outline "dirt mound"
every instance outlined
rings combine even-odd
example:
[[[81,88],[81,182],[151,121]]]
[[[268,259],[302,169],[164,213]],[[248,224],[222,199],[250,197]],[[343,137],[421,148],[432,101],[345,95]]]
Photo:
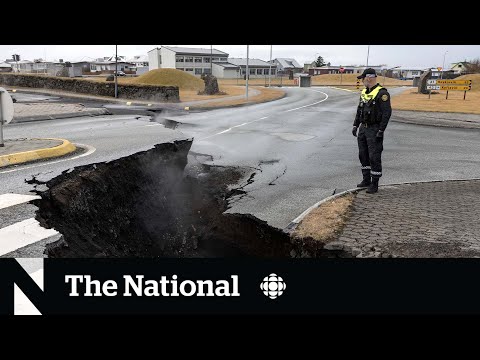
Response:
[[[204,91],[204,81],[192,75],[180,70],[174,69],[156,69],[148,72],[136,78],[132,79],[130,83],[133,84],[154,85],[161,86],[178,86],[180,90],[195,90]]]

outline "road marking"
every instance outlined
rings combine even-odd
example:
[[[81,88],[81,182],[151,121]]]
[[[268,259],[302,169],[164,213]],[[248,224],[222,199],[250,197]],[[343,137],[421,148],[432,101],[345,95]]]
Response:
[[[4,194],[0,195],[0,209],[1,209],[28,202],[35,199],[39,199],[42,197],[38,196],[17,194]]]
[[[3,171],[0,171],[0,174],[9,173],[22,170],[39,167],[42,166],[50,165],[66,161],[75,160],[79,158],[93,154],[96,150],[93,146],[75,143],[74,144],[75,146],[79,146],[87,148],[88,150],[86,153],[73,157],[60,160],[43,163],[30,166],[22,167],[15,169]]]
[[[58,234],[57,230],[43,228],[34,218],[30,218],[1,229],[0,230],[0,256],[11,252],[23,247]]]
[[[253,123],[267,118],[270,116],[266,116],[261,118],[248,122],[238,125],[236,125],[220,132],[211,135],[203,138],[199,139],[199,141],[207,139],[230,131],[234,128],[239,127]],[[287,110],[282,112],[288,112],[297,110],[318,104],[328,99],[328,94],[325,93],[321,91],[310,89],[312,91],[318,92],[323,94],[327,97],[324,97],[326,98],[316,102],[292,109]]]

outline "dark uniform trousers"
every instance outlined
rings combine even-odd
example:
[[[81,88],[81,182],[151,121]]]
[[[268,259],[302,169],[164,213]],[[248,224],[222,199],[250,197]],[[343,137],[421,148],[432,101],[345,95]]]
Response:
[[[363,122],[360,126],[357,138],[359,150],[359,157],[361,165],[362,173],[364,177],[380,178],[382,175],[381,155],[383,150],[383,137],[377,137],[376,135],[379,129],[379,124],[365,125]]]

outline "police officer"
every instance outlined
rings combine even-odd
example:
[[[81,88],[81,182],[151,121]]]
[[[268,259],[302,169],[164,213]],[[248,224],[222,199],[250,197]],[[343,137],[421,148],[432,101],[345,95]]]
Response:
[[[376,193],[378,190],[378,185],[379,179],[382,175],[382,169],[381,156],[383,149],[383,143],[384,133],[392,113],[390,100],[390,96],[387,90],[377,83],[377,75],[374,69],[368,67],[357,79],[362,79],[365,87],[362,91],[353,126],[352,133],[358,139],[359,156],[363,178],[362,182],[356,187],[368,187],[366,193]]]

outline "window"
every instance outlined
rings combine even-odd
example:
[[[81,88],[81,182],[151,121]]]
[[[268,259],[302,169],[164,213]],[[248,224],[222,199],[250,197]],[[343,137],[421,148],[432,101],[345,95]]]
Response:
[[[204,63],[210,63],[210,57],[204,57],[204,59],[203,57],[204,61],[203,59]]]
[[[213,61],[220,61],[220,58],[218,57],[213,57],[213,59],[212,57]]]
[[[195,75],[201,75],[202,73],[202,69],[200,68],[195,68]]]
[[[178,70],[185,71],[185,69],[183,68],[177,68]]]
[[[176,56],[176,62],[184,62],[184,56]]]
[[[276,70],[272,68],[271,71],[271,75],[275,75],[276,71]]]
[[[210,74],[210,70],[212,69],[209,68],[204,68],[203,71],[204,74]]]
[[[90,67],[91,70],[96,70],[97,69],[96,66],[97,65],[91,64]]]
[[[193,57],[185,57],[185,62],[187,62],[192,63],[193,61]]]
[[[202,57],[195,57],[195,63],[201,63],[202,61]]]
[[[245,75],[246,73],[246,69],[242,68],[242,75]]]
[[[255,73],[256,69],[252,68],[249,69],[249,74],[251,75],[255,75]]]
[[[193,72],[193,68],[186,68],[185,71],[189,72]]]
[[[268,75],[269,71],[269,69],[264,69],[264,75]]]
[[[257,69],[256,75],[257,74],[258,75],[262,75],[263,71],[263,69]]]

